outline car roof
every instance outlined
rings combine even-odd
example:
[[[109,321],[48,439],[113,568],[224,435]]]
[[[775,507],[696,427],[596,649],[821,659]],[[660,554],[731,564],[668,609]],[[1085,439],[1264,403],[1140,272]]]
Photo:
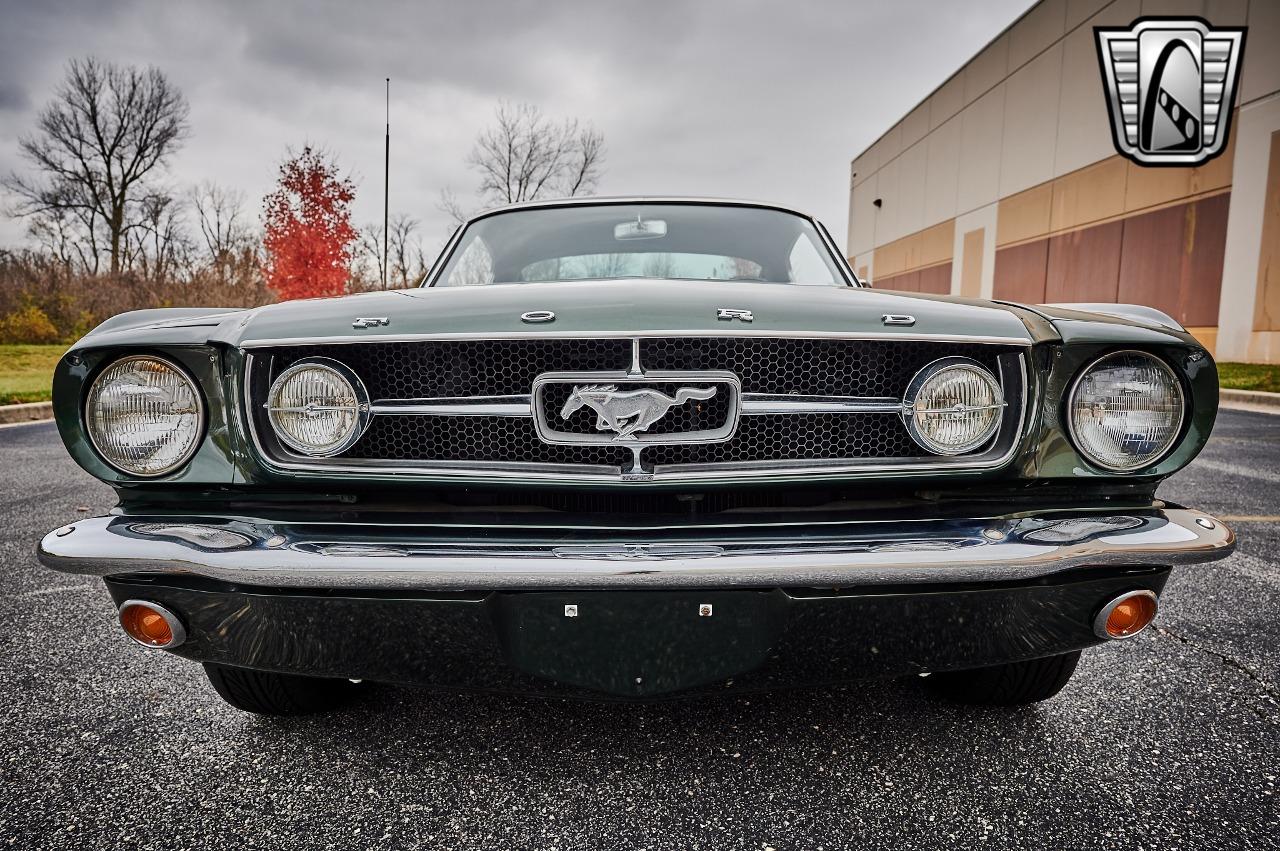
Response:
[[[466,224],[497,214],[514,210],[576,206],[637,204],[670,204],[738,206],[777,210],[813,220],[813,216],[796,209],[773,203],[744,199],[690,196],[635,195],[631,196],[580,196],[519,202],[486,209],[468,218]]]

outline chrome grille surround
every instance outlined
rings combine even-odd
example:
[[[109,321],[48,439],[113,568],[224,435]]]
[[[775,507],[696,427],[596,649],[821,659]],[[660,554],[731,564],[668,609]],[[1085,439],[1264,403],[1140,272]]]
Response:
[[[592,337],[539,335],[480,340],[438,334],[418,340],[339,342],[328,339],[248,343],[244,381],[250,435],[264,465],[277,472],[358,478],[420,477],[437,480],[518,480],[578,483],[638,481],[671,483],[805,477],[889,476],[996,468],[1011,459],[1024,427],[1028,402],[1027,339],[868,335],[863,336],[750,334],[719,335],[703,333],[684,337],[673,333]],[[679,366],[706,375],[727,352],[728,372],[741,381],[738,425],[730,440],[698,445],[555,445],[538,438],[532,381],[520,393],[514,380],[558,372],[568,357],[541,358],[567,343],[581,372],[642,375],[646,387],[660,382],[646,356],[662,367]],[[359,366],[393,354],[389,349],[370,360],[367,349],[430,343],[436,353],[462,342],[472,344],[447,363],[466,362],[467,369],[497,362],[491,373],[504,376],[495,384],[461,380],[455,367],[437,384],[419,384],[423,391],[440,387],[464,391],[458,396],[377,397],[382,388],[376,376],[363,376],[371,385],[373,423],[363,439],[347,452],[329,459],[300,458],[280,446],[258,415],[262,382],[299,357],[325,354]],[[939,355],[972,356],[997,374],[1008,404],[995,437],[974,453],[951,457],[922,455],[901,421],[905,383],[918,367]],[[764,369],[760,352],[788,352],[772,370]],[[504,358],[492,363],[483,357],[485,346],[501,345]],[[885,395],[845,395],[851,390]],[[906,380],[882,374],[903,371]]]

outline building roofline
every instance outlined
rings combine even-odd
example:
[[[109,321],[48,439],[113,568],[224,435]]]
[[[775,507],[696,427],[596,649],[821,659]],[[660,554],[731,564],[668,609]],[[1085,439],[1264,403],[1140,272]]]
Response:
[[[969,66],[980,55],[1011,30],[1046,0],[1034,0],[1022,13],[990,39],[964,62],[951,74],[914,104],[895,121],[883,132],[850,160],[850,165],[859,158],[864,155],[883,139],[896,127],[903,123],[908,116],[931,98],[946,85]],[[1113,1],[1108,0],[1107,6]]]

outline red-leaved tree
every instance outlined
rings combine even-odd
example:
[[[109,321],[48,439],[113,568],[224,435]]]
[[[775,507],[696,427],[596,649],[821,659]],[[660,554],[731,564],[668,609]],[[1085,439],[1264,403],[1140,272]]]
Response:
[[[354,197],[354,185],[349,179],[340,177],[335,163],[324,153],[308,146],[282,164],[276,189],[264,198],[264,275],[269,286],[284,300],[343,294],[349,279],[353,245],[359,234],[351,222],[350,206]]]

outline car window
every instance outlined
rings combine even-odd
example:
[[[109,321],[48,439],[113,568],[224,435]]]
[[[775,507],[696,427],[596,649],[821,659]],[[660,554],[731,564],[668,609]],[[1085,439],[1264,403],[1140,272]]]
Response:
[[[494,283],[493,258],[483,238],[477,238],[470,241],[459,255],[457,263],[452,265],[448,278],[448,286],[472,286]]]
[[[743,258],[703,254],[681,253],[612,253],[573,256],[540,260],[521,269],[520,279],[527,282],[631,277],[726,280],[742,279],[759,280],[762,270],[759,264]]]
[[[829,264],[825,261],[823,255],[808,234],[801,234],[793,246],[788,259],[791,280],[795,283],[811,285],[828,285],[836,283]]]
[[[576,280],[651,279],[684,279],[824,285],[844,285],[835,260],[810,220],[784,211],[744,206],[708,204],[636,204],[624,203],[517,209],[488,216],[468,224],[433,281],[438,287]]]

